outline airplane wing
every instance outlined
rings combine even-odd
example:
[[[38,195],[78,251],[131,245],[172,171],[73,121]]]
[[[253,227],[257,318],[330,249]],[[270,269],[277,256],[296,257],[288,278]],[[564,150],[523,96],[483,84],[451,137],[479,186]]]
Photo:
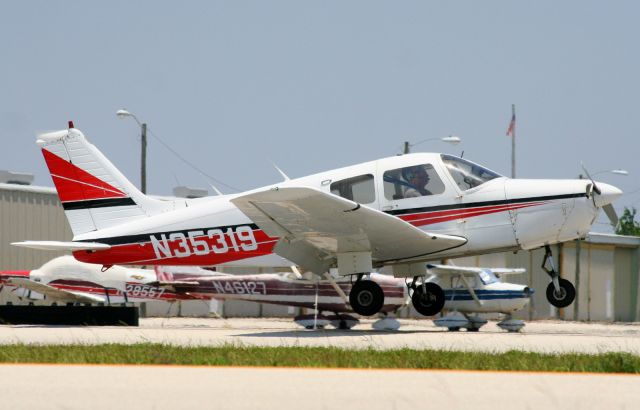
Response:
[[[56,251],[67,250],[71,251],[84,250],[94,250],[96,251],[110,249],[111,245],[93,242],[73,242],[51,241],[23,241],[21,242],[14,242],[10,245],[21,247],[25,247],[35,249]]]
[[[500,275],[516,274],[525,273],[527,269],[517,268],[492,268],[470,267],[463,267],[451,265],[433,264],[427,264],[428,271],[432,274],[443,277],[446,276],[460,275],[467,276],[474,276],[488,269],[495,274]]]
[[[274,249],[277,254],[319,274],[323,273],[334,264],[337,253],[358,252],[371,252],[374,263],[379,262],[394,262],[427,255],[464,245],[468,241],[462,237],[427,233],[398,218],[335,195],[312,188],[298,187],[284,187],[243,195],[230,200],[269,236],[281,238]]]
[[[25,278],[11,278],[6,281],[12,285],[25,288],[44,295],[50,299],[64,301],[86,303],[92,303],[105,302],[107,297],[101,297],[99,296],[81,292],[74,292],[58,289],[54,287]]]

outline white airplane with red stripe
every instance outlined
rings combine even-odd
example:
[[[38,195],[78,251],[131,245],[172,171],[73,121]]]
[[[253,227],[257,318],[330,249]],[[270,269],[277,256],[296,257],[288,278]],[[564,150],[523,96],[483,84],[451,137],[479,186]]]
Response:
[[[575,289],[569,281],[560,278],[554,267],[549,245],[585,237],[601,208],[608,206],[623,193],[613,186],[590,180],[509,179],[468,160],[445,154],[419,153],[390,157],[294,179],[238,194],[192,199],[159,200],[144,195],[70,122],[69,129],[40,135],[38,141],[74,235],[73,242],[27,241],[16,245],[44,249],[71,250],[77,260],[102,265],[104,269],[114,265],[216,265],[236,260],[261,257],[274,253],[320,275],[335,267],[340,275],[351,276],[355,282],[348,298],[353,310],[362,315],[374,315],[384,305],[384,292],[374,281],[368,280],[369,272],[388,265],[395,276],[409,278],[413,304],[422,314],[431,315],[441,310],[444,303],[444,293],[438,285],[421,280],[426,276],[425,262],[470,255],[547,247],[544,263],[551,280],[546,293],[550,302],[559,307],[569,306],[575,296]]]

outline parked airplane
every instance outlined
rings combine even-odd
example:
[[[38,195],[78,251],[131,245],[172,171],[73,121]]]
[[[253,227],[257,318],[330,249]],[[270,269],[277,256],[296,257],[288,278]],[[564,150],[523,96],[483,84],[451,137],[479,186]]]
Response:
[[[157,267],[159,281],[152,286],[166,286],[175,293],[185,293],[202,298],[243,300],[316,309],[320,315],[307,315],[295,318],[296,322],[306,327],[330,324],[340,328],[349,328],[358,323],[358,319],[348,314],[353,312],[347,296],[353,284],[348,277],[334,278],[328,274],[322,280],[306,280],[292,274],[265,274],[201,277],[185,271],[179,267]],[[427,265],[427,282],[437,284],[443,288],[445,296],[444,310],[454,313],[433,321],[438,326],[444,326],[453,331],[464,327],[474,332],[488,322],[477,315],[484,313],[501,313],[507,315],[507,319],[498,323],[499,327],[512,331],[519,331],[524,325],[524,321],[511,319],[510,315],[528,304],[533,290],[523,285],[502,282],[497,276],[525,273],[523,269],[461,267],[449,265]],[[381,286],[385,294],[385,304],[380,312],[385,314],[394,314],[408,302],[410,288],[405,279],[374,273],[370,278]],[[373,324],[376,329],[398,329],[392,320],[383,319]]]
[[[360,321],[354,316],[347,297],[353,284],[347,277],[334,278],[326,275],[324,279],[308,280],[293,272],[274,274],[233,275],[211,271],[195,267],[171,267],[157,266],[155,270],[129,268],[121,266],[115,266],[103,273],[98,265],[79,262],[70,256],[62,256],[48,262],[38,269],[27,271],[0,271],[0,286],[11,288],[20,297],[30,300],[45,300],[57,303],[99,303],[112,304],[126,302],[193,300],[241,300],[314,309],[319,313],[312,315],[302,315],[293,319],[304,327],[332,325],[341,329],[351,328]],[[508,272],[519,273],[524,270],[470,268],[456,267],[445,265],[429,265],[429,280],[441,282],[446,296],[445,310],[469,313],[503,312],[508,314],[525,306],[531,293],[526,286],[500,283],[492,272]],[[374,323],[374,329],[398,329],[399,323],[392,318],[394,313],[407,304],[409,289],[404,279],[373,273],[370,277],[385,291],[385,304],[379,313],[391,316]],[[447,327],[465,327],[476,331],[483,323],[477,318],[470,318],[469,325],[458,321]]]
[[[115,264],[148,265],[210,265],[275,253],[320,276],[334,266],[341,275],[356,278],[349,295],[351,307],[361,315],[374,315],[384,306],[384,290],[374,281],[364,279],[373,270],[390,265],[394,276],[413,278],[410,287],[414,306],[421,314],[434,315],[444,307],[445,296],[440,285],[424,282],[426,261],[502,251],[546,247],[544,265],[551,279],[546,293],[551,304],[560,307],[568,306],[576,296],[574,286],[555,271],[549,245],[584,237],[600,210],[621,195],[621,191],[613,186],[588,180],[519,180],[507,178],[465,159],[443,154],[420,153],[391,157],[295,179],[239,194],[196,199],[156,200],[141,193],[70,122],[69,129],[41,135],[38,140],[74,235],[73,242],[29,241],[17,244],[42,249],[70,249],[78,260],[103,265],[104,270]]]
[[[0,271],[0,286],[13,288],[17,296],[31,300],[46,300],[56,303],[104,303],[109,304],[155,300],[171,301],[197,299],[187,293],[175,293],[163,287],[151,286],[147,283],[157,281],[156,273],[152,270],[131,268],[120,266],[115,266],[107,272],[102,272],[99,265],[78,262],[71,256],[61,256],[45,263],[41,268],[33,270]]]
[[[323,327],[329,324],[341,329],[348,329],[359,323],[358,318],[351,315],[355,311],[350,307],[348,296],[353,283],[348,277],[335,278],[327,274],[318,280],[304,279],[296,271],[281,273],[268,273],[241,275],[232,275],[213,273],[204,277],[197,271],[193,272],[190,268],[176,266],[164,267],[159,265],[156,269],[158,281],[149,284],[153,286],[165,287],[175,293],[191,295],[202,299],[209,298],[221,300],[241,300],[254,302],[314,309],[317,313],[295,316],[294,321],[304,327]],[[404,281],[391,276],[372,273],[370,278],[383,289],[385,296],[384,304],[380,311],[384,318],[374,323],[375,329],[396,330],[399,326],[399,322],[392,318],[394,314],[407,304],[407,287]]]
[[[449,265],[428,265],[428,271],[431,275],[427,280],[437,283],[444,289],[446,302],[443,311],[450,312],[442,317],[434,320],[435,326],[442,326],[454,331],[464,328],[470,331],[477,331],[488,321],[482,317],[478,314],[495,313],[503,314],[507,317],[496,325],[502,328],[515,333],[525,326],[523,321],[510,317],[513,313],[525,307],[529,302],[534,290],[524,285],[502,282],[502,276],[525,273],[525,269],[461,267]]]

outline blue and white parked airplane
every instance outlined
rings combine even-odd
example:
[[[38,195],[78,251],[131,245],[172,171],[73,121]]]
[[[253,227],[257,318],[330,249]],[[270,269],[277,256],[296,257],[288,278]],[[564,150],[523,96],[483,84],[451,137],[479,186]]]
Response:
[[[438,326],[446,327],[453,331],[465,328],[470,331],[476,331],[485,324],[486,320],[478,316],[478,314],[499,313],[507,315],[506,319],[498,323],[499,327],[509,331],[519,331],[524,325],[523,321],[511,318],[512,313],[525,307],[529,302],[534,290],[524,285],[502,282],[501,277],[507,275],[526,273],[526,269],[490,268],[462,267],[448,265],[431,265],[426,266],[429,274],[427,281],[437,283],[445,292],[445,304],[443,310],[449,313],[433,322]]]

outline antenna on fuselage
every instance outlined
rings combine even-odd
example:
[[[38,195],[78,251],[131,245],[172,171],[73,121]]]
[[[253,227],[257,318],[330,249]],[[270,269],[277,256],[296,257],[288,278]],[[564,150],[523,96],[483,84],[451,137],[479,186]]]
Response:
[[[215,191],[218,196],[223,196],[224,194],[216,187],[212,184],[210,183],[207,184]]]
[[[286,181],[290,180],[290,179],[277,165],[273,162],[271,162],[273,166],[284,179]]]

